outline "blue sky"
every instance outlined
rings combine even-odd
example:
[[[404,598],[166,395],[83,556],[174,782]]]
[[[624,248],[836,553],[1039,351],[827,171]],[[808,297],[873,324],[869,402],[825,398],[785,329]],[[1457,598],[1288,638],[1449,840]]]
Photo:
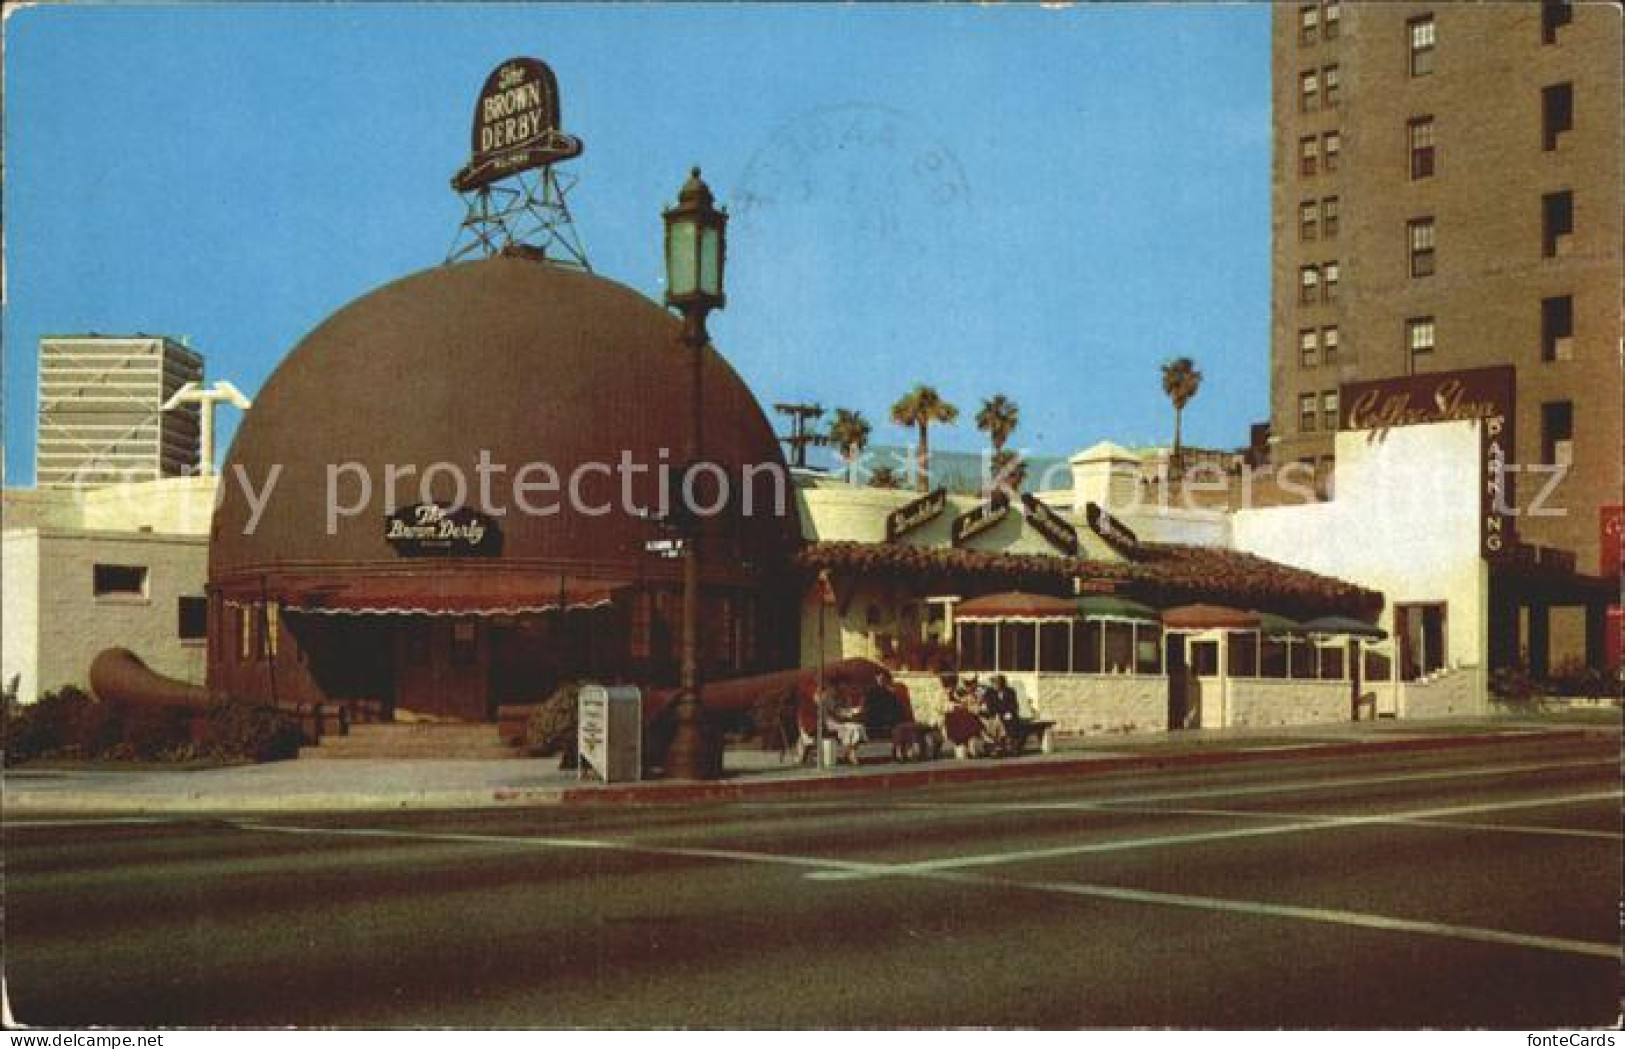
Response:
[[[32,483],[37,338],[72,331],[176,333],[207,355],[210,378],[228,378],[253,395],[289,349],[333,310],[383,282],[442,262],[463,211],[447,180],[465,160],[473,101],[487,73],[508,56],[539,56],[558,73],[566,128],[586,141],[570,203],[596,272],[658,298],[661,289],[660,212],[696,162],[730,213],[729,307],[712,320],[713,337],[765,403],[799,398],[860,409],[876,422],[876,443],[905,443],[909,435],[885,422],[890,404],[917,380],[934,383],[966,416],[933,442],[969,450],[983,442],[968,420],[983,397],[1001,391],[1023,406],[1018,445],[1063,454],[1105,437],[1132,444],[1169,440],[1173,416],[1158,386],[1157,363],[1174,354],[1195,357],[1207,381],[1185,416],[1186,441],[1232,447],[1268,409],[1269,10],[1264,4],[902,7],[227,4],[32,8],[6,19],[4,428],[7,483]],[[237,420],[222,411],[222,450]]]

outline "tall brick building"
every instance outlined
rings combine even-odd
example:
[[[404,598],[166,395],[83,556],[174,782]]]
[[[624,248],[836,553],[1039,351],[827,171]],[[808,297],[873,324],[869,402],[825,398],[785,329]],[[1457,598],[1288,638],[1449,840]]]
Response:
[[[1550,500],[1565,516],[1519,520],[1521,540],[1574,552],[1580,572],[1599,572],[1599,506],[1620,503],[1622,442],[1621,319],[1622,258],[1621,177],[1622,20],[1617,5],[1584,3],[1314,2],[1277,4],[1272,29],[1273,86],[1271,431],[1276,462],[1330,458],[1341,383],[1500,365],[1516,367],[1516,463],[1571,463],[1571,471]],[[1520,500],[1545,478],[1520,480]]]

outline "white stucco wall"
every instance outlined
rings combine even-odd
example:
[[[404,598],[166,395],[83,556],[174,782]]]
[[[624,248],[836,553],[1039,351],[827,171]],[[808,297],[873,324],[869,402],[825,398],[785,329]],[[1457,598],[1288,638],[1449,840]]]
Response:
[[[1480,555],[1479,426],[1476,420],[1396,428],[1374,441],[1367,432],[1338,433],[1335,498],[1328,502],[1237,511],[1231,516],[1234,548],[1382,591],[1386,599],[1380,624],[1392,634],[1395,604],[1419,602],[1446,602],[1447,664],[1482,667],[1488,643],[1488,567]]]
[[[31,701],[38,693],[38,637],[39,585],[38,532],[32,528],[8,530],[0,538],[0,681],[8,684],[14,676],[18,678],[18,695]]]
[[[25,702],[69,684],[86,687],[90,663],[101,650],[114,646],[129,648],[158,673],[197,683],[203,682],[206,665],[206,644],[179,639],[179,597],[203,595],[207,572],[207,537],[149,533],[25,530],[5,535],[5,677],[21,672],[28,684],[18,692]],[[93,589],[94,567],[97,563],[146,567],[147,589],[143,597],[97,597]],[[23,631],[14,649],[11,629],[14,618],[26,627],[29,619],[26,591],[30,574],[36,579],[32,639]],[[19,600],[13,604],[14,586]]]

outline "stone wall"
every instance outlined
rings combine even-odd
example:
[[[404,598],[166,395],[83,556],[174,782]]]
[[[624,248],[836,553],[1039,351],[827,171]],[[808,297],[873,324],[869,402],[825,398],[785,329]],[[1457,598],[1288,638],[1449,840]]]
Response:
[[[1457,715],[1481,715],[1489,712],[1486,677],[1482,669],[1477,667],[1464,667],[1437,673],[1427,678],[1400,683],[1400,713],[1403,718],[1424,718]]]
[[[1168,679],[1161,675],[1049,675],[1040,680],[1034,704],[1035,715],[1041,719],[1055,721],[1058,735],[1081,735],[1114,732],[1150,732],[1166,730],[1168,714]]]
[[[1228,725],[1238,727],[1259,727],[1333,723],[1351,720],[1351,685],[1345,680],[1265,679],[1231,679],[1227,687]]]

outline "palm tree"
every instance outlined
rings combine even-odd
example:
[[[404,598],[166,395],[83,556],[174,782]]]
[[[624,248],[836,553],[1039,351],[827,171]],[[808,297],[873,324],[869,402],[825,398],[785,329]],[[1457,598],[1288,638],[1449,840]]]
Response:
[[[894,404],[891,410],[891,419],[898,425],[916,427],[918,435],[918,488],[923,492],[930,490],[929,465],[929,428],[933,423],[952,424],[957,420],[959,412],[957,407],[943,400],[935,388],[924,384],[917,384],[915,388]]]
[[[868,443],[872,428],[870,423],[860,411],[838,408],[829,426],[828,439],[836,448],[847,466],[848,480],[856,484],[856,471],[858,458]]]
[[[882,489],[896,489],[902,487],[901,481],[894,468],[888,465],[882,465],[877,467],[870,473],[869,486]]]
[[[1188,357],[1178,357],[1164,362],[1161,367],[1163,391],[1169,398],[1175,410],[1176,416],[1173,449],[1173,460],[1177,467],[1181,457],[1181,427],[1183,410],[1198,392],[1203,376],[1195,367],[1193,360]]]
[[[1006,488],[1018,491],[1025,477],[1025,469],[1018,452],[1005,450],[1006,443],[1019,424],[1019,405],[1001,393],[985,399],[975,417],[975,422],[978,429],[988,434],[992,445],[992,454],[990,458],[987,491],[991,493],[1001,487],[998,482],[1002,476]]]
[[[989,493],[995,492],[1002,487],[1012,493],[1019,493],[1023,486],[1027,477],[1027,465],[1020,453],[1013,449],[1000,449],[991,455]]]
[[[975,418],[976,427],[989,435],[994,452],[1002,451],[1009,437],[1019,425],[1019,405],[1001,393],[984,400]]]

